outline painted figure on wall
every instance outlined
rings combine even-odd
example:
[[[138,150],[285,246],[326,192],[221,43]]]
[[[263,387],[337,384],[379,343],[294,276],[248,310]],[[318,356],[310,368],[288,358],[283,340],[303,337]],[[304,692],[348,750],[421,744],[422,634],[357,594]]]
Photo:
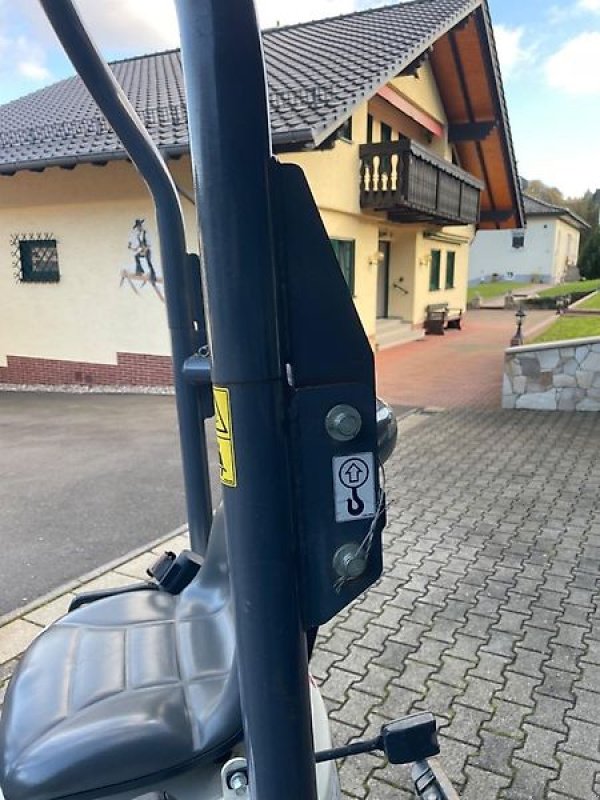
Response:
[[[138,296],[148,282],[153,288],[158,297],[164,302],[164,296],[158,285],[163,283],[162,278],[158,275],[152,260],[152,247],[150,237],[142,217],[135,220],[128,239],[128,250],[133,253],[134,265],[121,270],[121,286],[126,282]]]
[[[149,272],[151,284],[155,285],[157,280],[151,257],[151,245],[148,233],[144,225],[145,219],[136,219],[129,239],[128,248],[133,251],[135,260],[135,275],[143,275],[145,271],[142,266],[141,260],[144,258]]]

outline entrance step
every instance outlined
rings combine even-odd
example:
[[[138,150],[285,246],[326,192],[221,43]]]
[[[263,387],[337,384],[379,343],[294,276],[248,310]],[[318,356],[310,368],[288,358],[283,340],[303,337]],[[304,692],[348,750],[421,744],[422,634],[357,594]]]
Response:
[[[376,325],[376,335],[377,349],[380,350],[406,343],[419,340],[424,337],[424,329],[413,329],[411,324],[397,318],[390,318],[388,319],[378,319]]]

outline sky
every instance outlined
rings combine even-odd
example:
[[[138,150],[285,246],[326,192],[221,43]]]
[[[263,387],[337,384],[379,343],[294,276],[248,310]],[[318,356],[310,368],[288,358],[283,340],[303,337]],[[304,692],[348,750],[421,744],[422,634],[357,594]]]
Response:
[[[489,0],[495,30],[520,174],[529,179],[539,179],[558,188],[567,196],[579,196],[586,190],[600,188],[600,0]],[[72,70],[35,0],[0,0],[0,104],[72,74]],[[173,0],[79,0],[78,5],[105,57],[111,59],[174,47],[179,43]],[[292,23],[385,4],[385,0],[256,0],[262,27]]]

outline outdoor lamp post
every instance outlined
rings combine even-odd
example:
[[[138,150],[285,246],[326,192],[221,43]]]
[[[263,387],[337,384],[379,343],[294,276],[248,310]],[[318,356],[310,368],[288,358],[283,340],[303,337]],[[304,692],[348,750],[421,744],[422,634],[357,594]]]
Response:
[[[519,307],[516,313],[517,323],[517,328],[515,333],[511,340],[510,345],[513,346],[518,346],[523,345],[523,340],[522,327],[524,319],[527,315],[522,306]]]

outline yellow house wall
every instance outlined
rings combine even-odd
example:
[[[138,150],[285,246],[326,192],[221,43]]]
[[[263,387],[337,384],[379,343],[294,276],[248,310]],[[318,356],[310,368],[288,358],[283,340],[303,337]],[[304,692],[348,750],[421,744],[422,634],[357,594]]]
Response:
[[[156,227],[151,200],[139,176],[127,162],[113,162],[102,168],[84,164],[70,171],[53,168],[41,173],[23,172],[11,177],[0,177],[0,336],[0,364],[6,364],[6,354],[115,364],[117,352],[169,355],[170,350],[164,305],[147,284],[137,296],[127,284],[119,287],[120,271],[134,263],[126,245],[135,217],[144,217],[153,245],[153,262],[160,267]],[[419,324],[424,318],[427,304],[442,301],[458,307],[466,307],[468,247],[425,241],[422,227],[389,224],[383,215],[362,214],[359,203],[359,146],[367,140],[367,101],[354,112],[352,141],[338,141],[328,150],[283,155],[280,161],[296,163],[304,170],[330,238],[355,240],[355,302],[367,334],[374,340],[376,327],[377,261],[378,242],[382,232],[392,234],[388,314]],[[47,232],[57,237],[61,278],[57,285],[17,283],[14,278],[10,248],[11,234]],[[446,117],[429,65],[420,68],[418,76],[393,79],[392,84],[416,105],[445,125]],[[456,250],[456,289],[429,293],[429,270],[424,261],[432,248]],[[189,249],[197,253],[195,208],[182,198]],[[190,158],[169,162],[177,183],[191,190]],[[446,158],[450,156],[445,134],[428,145]],[[448,227],[448,233],[470,236],[472,231]],[[374,118],[374,139],[380,138],[380,119]],[[399,278],[408,295],[392,286]],[[445,261],[443,257],[441,280],[445,281]]]
[[[554,228],[554,244],[553,273],[554,281],[559,282],[563,279],[567,270],[567,259],[572,262],[576,263],[579,251],[580,231],[562,220],[558,219],[553,222]]]
[[[83,165],[69,171],[52,168],[43,173],[23,172],[0,180],[0,365],[6,365],[6,355],[14,355],[111,364],[116,362],[116,353],[122,352],[168,355],[170,350],[165,307],[149,284],[136,294],[127,284],[119,286],[121,269],[132,268],[133,258],[127,246],[134,219],[143,216],[151,240],[153,264],[161,270],[153,207],[144,186],[132,167],[125,162],[114,162],[103,168]],[[58,284],[22,283],[15,280],[10,241],[12,234],[48,233],[57,239],[60,279]],[[190,248],[196,251],[194,208],[183,200]],[[189,162],[172,162],[182,184],[189,170]]]
[[[423,322],[426,316],[426,309],[429,304],[446,303],[452,308],[459,308],[466,311],[468,279],[469,241],[461,244],[452,244],[425,238],[421,232],[417,234],[416,255],[416,267],[414,317],[413,322],[418,323]],[[432,250],[441,250],[441,260],[440,289],[436,291],[430,291],[429,287],[430,275],[430,255]],[[455,267],[455,289],[445,289],[446,277],[446,254],[449,250],[456,252]],[[446,231],[452,231],[452,235],[457,235],[458,229],[453,228]]]
[[[329,238],[355,240],[355,287],[354,300],[367,334],[373,338],[375,334],[375,305],[377,273],[376,255],[378,250],[379,221],[361,213],[359,191],[359,145],[366,141],[367,103],[363,103],[353,116],[353,141],[337,141],[332,149],[281,155],[280,162],[298,164],[303,170],[321,214]]]

